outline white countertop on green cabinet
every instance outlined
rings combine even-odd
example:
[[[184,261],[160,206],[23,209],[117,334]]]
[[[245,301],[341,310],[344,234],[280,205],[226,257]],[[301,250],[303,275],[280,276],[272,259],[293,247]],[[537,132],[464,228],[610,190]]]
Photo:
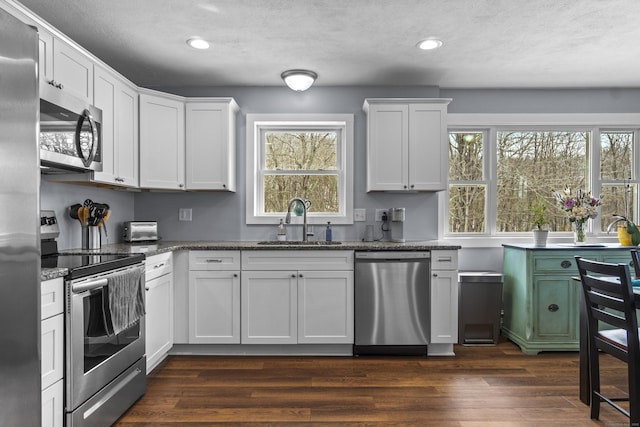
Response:
[[[543,247],[536,246],[533,244],[504,244],[501,246],[506,247],[521,249],[541,251],[556,250],[578,251],[591,250],[624,249],[629,250],[638,247],[634,246],[623,246],[618,243],[604,243],[600,244],[596,243],[590,244],[578,245],[568,244],[548,244]]]

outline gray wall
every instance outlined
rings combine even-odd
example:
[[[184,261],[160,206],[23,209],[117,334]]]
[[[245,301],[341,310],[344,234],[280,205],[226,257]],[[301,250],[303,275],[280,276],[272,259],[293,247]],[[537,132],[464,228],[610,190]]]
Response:
[[[67,216],[66,207],[88,198],[109,203],[114,211],[108,227],[112,242],[115,237],[121,241],[122,222],[128,220],[158,220],[160,236],[165,240],[258,240],[275,238],[276,226],[245,225],[245,114],[253,113],[353,113],[355,118],[354,135],[355,152],[354,191],[354,207],[367,209],[367,221],[350,226],[334,226],[334,238],[345,240],[361,239],[365,224],[372,223],[375,208],[407,207],[406,236],[415,240],[433,239],[437,238],[437,194],[365,193],[365,116],[361,108],[365,98],[382,97],[435,97],[454,98],[448,109],[452,113],[640,113],[640,89],[555,89],[543,90],[439,89],[435,87],[313,87],[306,92],[296,93],[284,87],[223,87],[191,88],[168,87],[155,89],[184,96],[230,96],[235,98],[241,108],[237,122],[237,193],[167,193],[153,192],[133,193],[82,186],[43,182],[41,193],[42,209],[54,209],[61,221],[62,234],[59,245],[63,248],[80,247],[80,227]],[[502,270],[502,248],[463,249],[460,253],[460,269],[465,270]],[[178,208],[193,208],[193,222],[178,222]],[[316,226],[316,232],[322,232],[321,226]]]
[[[235,98],[241,108],[237,118],[237,193],[142,193],[135,196],[135,220],[157,220],[160,234],[166,240],[262,240],[275,238],[277,222],[272,225],[245,225],[245,207],[246,113],[354,113],[354,207],[367,209],[367,221],[348,226],[332,226],[335,240],[356,240],[362,238],[365,224],[373,224],[375,208],[406,207],[406,235],[413,240],[437,239],[437,193],[398,194],[386,193],[366,193],[366,166],[365,162],[366,120],[362,107],[365,98],[382,97],[439,97],[439,89],[432,87],[403,87],[373,88],[363,87],[349,88],[331,87],[327,88],[317,87],[301,93],[294,92],[285,87],[227,87],[221,88],[162,88],[158,90],[184,96],[230,96]],[[178,222],[178,208],[192,208],[193,222]],[[295,233],[294,238],[300,238],[300,227],[291,226],[290,230]],[[323,230],[323,226],[315,226],[315,233],[320,234]]]

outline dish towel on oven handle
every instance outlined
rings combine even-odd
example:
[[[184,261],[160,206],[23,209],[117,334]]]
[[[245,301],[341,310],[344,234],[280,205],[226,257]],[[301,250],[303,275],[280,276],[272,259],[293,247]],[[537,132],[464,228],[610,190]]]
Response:
[[[145,313],[143,287],[140,279],[144,273],[144,266],[129,269],[116,273],[108,278],[108,295],[110,316],[114,334],[118,334],[135,324]]]

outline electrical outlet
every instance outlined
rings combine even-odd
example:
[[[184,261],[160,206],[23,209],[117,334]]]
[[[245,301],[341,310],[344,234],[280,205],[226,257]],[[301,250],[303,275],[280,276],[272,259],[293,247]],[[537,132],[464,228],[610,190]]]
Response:
[[[179,221],[192,221],[192,209],[190,208],[180,208],[179,211]]]
[[[388,214],[387,209],[376,209],[375,212],[375,221],[382,221],[383,219],[383,214]]]
[[[354,221],[366,221],[366,209],[354,209]]]

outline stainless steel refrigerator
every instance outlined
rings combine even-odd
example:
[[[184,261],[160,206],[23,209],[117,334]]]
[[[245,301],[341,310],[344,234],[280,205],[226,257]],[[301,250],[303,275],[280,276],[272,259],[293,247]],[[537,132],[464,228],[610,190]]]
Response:
[[[35,29],[26,25],[0,8],[0,426],[39,426],[41,421],[40,324],[40,265],[39,198],[40,181],[38,137],[39,100],[38,83],[38,35]]]

